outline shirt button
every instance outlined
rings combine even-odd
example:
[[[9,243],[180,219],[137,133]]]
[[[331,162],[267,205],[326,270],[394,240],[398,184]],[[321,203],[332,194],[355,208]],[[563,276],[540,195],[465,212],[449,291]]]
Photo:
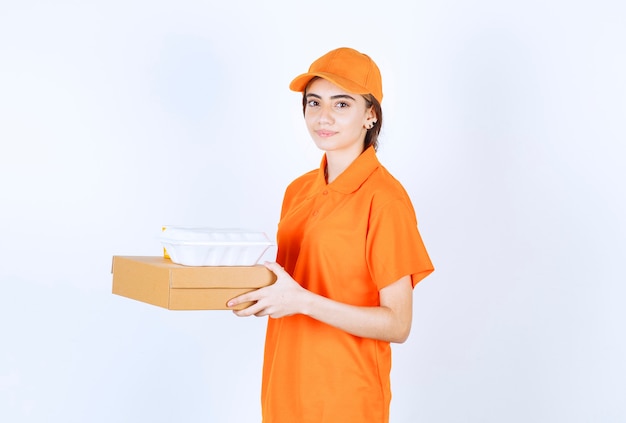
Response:
[[[322,194],[325,195],[329,194],[328,193],[328,190],[324,190]]]
[[[318,212],[316,209],[315,211],[313,211],[312,215],[315,216],[319,213]]]

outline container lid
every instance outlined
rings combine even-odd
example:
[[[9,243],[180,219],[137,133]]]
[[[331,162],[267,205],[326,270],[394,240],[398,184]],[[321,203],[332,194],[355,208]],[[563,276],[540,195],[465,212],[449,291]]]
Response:
[[[160,240],[175,244],[196,244],[200,245],[215,244],[256,244],[271,245],[273,244],[264,232],[247,230],[238,228],[225,228],[193,227],[166,226],[159,236]]]

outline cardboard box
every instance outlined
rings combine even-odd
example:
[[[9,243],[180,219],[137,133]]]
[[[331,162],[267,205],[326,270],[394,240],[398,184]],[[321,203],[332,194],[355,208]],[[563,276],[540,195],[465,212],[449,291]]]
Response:
[[[112,293],[172,310],[228,310],[227,301],[239,295],[275,283],[276,276],[263,265],[245,266],[228,266],[194,267],[175,264],[171,260],[158,256],[114,256],[112,268],[113,279]],[[235,307],[239,309],[244,308],[252,303],[246,303]]]

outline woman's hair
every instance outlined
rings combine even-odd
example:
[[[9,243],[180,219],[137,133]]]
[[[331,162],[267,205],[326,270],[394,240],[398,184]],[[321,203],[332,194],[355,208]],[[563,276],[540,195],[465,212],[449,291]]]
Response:
[[[383,117],[381,104],[371,94],[367,94],[363,96],[365,98],[367,107],[373,107],[376,118],[376,120],[372,128],[367,130],[364,141],[364,151],[372,145],[377,152],[378,146],[378,138],[382,125]]]
[[[382,125],[383,117],[381,105],[372,94],[364,94],[363,97],[365,99],[367,108],[373,107],[376,118],[376,122],[371,129],[368,129],[365,136],[363,151],[364,151],[372,145],[376,151],[378,148],[378,138]],[[306,98],[308,86],[307,84],[307,89],[304,90],[302,99],[303,113],[304,115],[306,112],[307,100]],[[314,77],[309,83],[320,77]]]

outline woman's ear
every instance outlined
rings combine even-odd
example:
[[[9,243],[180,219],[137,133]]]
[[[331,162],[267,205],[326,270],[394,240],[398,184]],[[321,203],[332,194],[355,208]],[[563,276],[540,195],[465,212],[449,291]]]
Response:
[[[373,106],[371,106],[368,110],[366,114],[366,120],[364,125],[366,129],[370,129],[376,124],[377,120],[377,118],[376,113]]]

